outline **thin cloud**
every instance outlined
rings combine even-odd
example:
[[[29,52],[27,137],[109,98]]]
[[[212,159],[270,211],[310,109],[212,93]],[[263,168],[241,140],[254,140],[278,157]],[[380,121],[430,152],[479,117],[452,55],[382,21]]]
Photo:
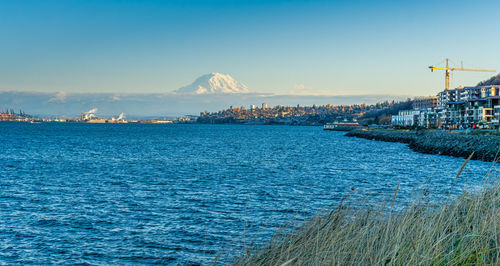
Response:
[[[114,101],[120,101],[121,99],[119,95],[117,94],[115,94],[111,96],[111,100]]]
[[[313,89],[312,87],[304,85],[305,84],[295,84],[293,89],[295,90],[302,91],[312,91]]]
[[[302,84],[295,84],[292,90],[291,90],[286,94],[293,95],[311,96],[320,95],[331,95],[331,92],[327,91],[319,90],[313,88],[313,87]]]
[[[66,102],[66,100],[68,95],[67,93],[63,91],[60,91],[56,93],[55,96],[49,99],[48,102],[58,102],[62,103]]]

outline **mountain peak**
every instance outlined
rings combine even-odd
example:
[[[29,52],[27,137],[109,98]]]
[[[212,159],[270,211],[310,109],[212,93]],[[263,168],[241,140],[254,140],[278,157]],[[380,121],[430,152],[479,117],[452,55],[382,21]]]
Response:
[[[175,91],[179,93],[196,94],[225,94],[246,93],[250,92],[247,86],[237,81],[229,75],[216,72],[213,72],[202,76],[198,78],[191,84],[187,86],[178,89]]]

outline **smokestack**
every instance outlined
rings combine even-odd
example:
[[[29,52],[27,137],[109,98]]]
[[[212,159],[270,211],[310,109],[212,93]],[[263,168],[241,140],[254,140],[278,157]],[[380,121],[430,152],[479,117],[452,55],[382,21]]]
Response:
[[[94,108],[86,112],[84,113],[86,114],[92,114],[97,112],[99,110],[96,108]]]

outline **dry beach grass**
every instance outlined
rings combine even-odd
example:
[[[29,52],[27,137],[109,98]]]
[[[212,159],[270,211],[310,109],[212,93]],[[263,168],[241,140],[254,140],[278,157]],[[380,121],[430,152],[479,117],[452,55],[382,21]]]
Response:
[[[484,190],[471,193],[466,193],[442,203],[438,206],[434,205],[424,204],[419,200],[399,211],[388,211],[397,199],[397,187],[391,201],[376,207],[355,208],[342,204],[330,212],[318,215],[299,227],[276,234],[266,246],[248,250],[234,264],[239,265],[452,265],[475,264],[500,265],[500,186],[491,178],[497,178],[496,172],[490,170],[487,178],[494,182],[484,186]]]

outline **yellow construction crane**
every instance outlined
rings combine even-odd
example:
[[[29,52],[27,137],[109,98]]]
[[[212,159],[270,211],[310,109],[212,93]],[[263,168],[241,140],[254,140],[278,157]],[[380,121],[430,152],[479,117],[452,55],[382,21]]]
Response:
[[[445,70],[445,90],[449,90],[450,84],[450,72],[453,71],[468,71],[487,72],[496,72],[496,70],[490,69],[476,69],[472,68],[454,67],[450,67],[449,64],[449,60],[450,59],[446,58],[446,67],[442,67],[430,66],[429,67],[431,70],[431,72],[434,72],[434,70]]]

